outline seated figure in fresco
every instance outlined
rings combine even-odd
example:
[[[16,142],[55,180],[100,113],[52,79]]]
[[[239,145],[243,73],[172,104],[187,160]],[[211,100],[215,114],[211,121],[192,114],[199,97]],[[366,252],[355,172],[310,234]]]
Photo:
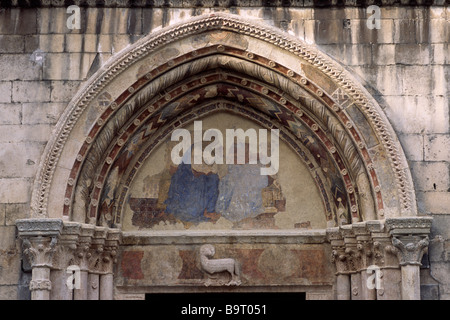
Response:
[[[166,212],[172,214],[181,221],[194,222],[209,221],[205,214],[215,212],[215,206],[218,195],[219,178],[217,174],[200,174],[194,175],[191,164],[181,163],[172,177],[169,189],[168,197],[165,202],[166,206]]]
[[[163,203],[166,205],[165,212],[171,214],[176,218],[182,221],[196,223],[209,220],[208,213],[215,213],[215,206],[218,196],[219,176],[211,172],[201,172],[195,171],[191,164],[192,162],[192,146],[183,156],[182,162],[178,166],[174,174],[172,175],[168,192],[167,198]]]

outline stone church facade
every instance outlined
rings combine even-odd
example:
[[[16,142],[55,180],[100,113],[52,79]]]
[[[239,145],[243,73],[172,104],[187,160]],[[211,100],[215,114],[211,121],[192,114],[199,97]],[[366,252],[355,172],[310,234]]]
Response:
[[[191,1],[0,1],[0,299],[88,299],[92,300],[143,299],[147,293],[182,292],[304,292],[307,299],[372,300],[423,299],[450,300],[450,260],[449,9],[446,1],[261,1],[257,0]],[[229,129],[259,132],[279,132],[279,167],[269,175],[258,174],[265,163],[254,163],[248,142],[243,163],[173,163],[174,133],[184,128],[195,140],[200,122],[200,139],[213,129],[224,134]],[[273,159],[275,140],[270,139],[269,148]],[[231,157],[240,157],[233,148]],[[208,148],[203,141],[203,156]]]

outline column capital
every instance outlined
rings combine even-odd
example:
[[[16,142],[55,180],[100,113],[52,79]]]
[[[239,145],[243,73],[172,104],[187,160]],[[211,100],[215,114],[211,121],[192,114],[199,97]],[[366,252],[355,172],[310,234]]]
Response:
[[[52,266],[54,269],[65,270],[69,265],[69,263],[74,263],[75,254],[78,247],[78,243],[81,230],[81,226],[78,222],[73,222],[65,221],[59,239],[57,249],[53,257],[53,262]]]
[[[399,260],[401,266],[408,265],[416,265],[421,266],[421,261],[423,254],[427,252],[429,243],[429,239],[428,236],[404,236],[398,237],[394,236],[392,239],[392,243],[396,249],[396,253]]]
[[[54,252],[63,227],[63,221],[60,219],[21,219],[16,221],[16,225],[18,230],[18,235],[21,240],[22,238],[22,247],[23,253],[26,257],[32,268],[37,267],[50,267],[52,264],[52,257]]]
[[[386,219],[386,228],[392,237],[392,243],[394,247],[400,263],[400,265],[421,265],[421,261],[423,254],[427,252],[429,242],[429,238],[428,236],[430,232],[432,221],[432,217],[402,217],[398,218]]]

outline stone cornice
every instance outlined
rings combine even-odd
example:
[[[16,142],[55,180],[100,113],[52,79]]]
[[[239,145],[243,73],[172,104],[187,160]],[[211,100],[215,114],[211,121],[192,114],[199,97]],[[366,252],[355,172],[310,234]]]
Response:
[[[20,238],[27,237],[39,236],[50,237],[59,237],[60,234],[63,228],[63,221],[60,219],[41,219],[21,219],[16,221],[16,225],[18,230],[19,236]]]
[[[419,216],[417,217],[401,217],[389,219],[386,219],[385,224],[387,231],[392,235],[415,234],[425,234],[425,235],[429,234],[432,222],[432,217],[426,217]]]
[[[276,8],[274,7],[289,8],[320,8],[335,7],[339,8],[346,7],[367,7],[371,5],[388,6],[444,6],[449,4],[449,0],[363,0],[359,1],[353,0],[345,0],[341,1],[333,0],[275,0],[273,1],[261,0],[166,0],[66,0],[0,0],[0,8],[11,7],[33,8],[46,7],[67,7],[71,5],[77,5],[81,7],[115,8],[125,8],[129,7],[146,8],[200,8],[204,7],[217,8],[254,7]]]

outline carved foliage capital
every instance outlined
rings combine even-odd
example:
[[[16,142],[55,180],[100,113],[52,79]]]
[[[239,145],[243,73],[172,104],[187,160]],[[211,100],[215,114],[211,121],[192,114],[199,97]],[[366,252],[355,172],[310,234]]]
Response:
[[[392,239],[392,243],[395,248],[395,252],[399,259],[401,265],[421,265],[421,261],[423,254],[427,252],[429,243],[429,236],[411,236],[396,237],[395,235]]]
[[[22,241],[22,247],[23,253],[29,262],[32,267],[50,267],[52,264],[52,257],[56,247],[57,241],[57,237],[46,237],[39,236],[35,237],[24,238]]]

